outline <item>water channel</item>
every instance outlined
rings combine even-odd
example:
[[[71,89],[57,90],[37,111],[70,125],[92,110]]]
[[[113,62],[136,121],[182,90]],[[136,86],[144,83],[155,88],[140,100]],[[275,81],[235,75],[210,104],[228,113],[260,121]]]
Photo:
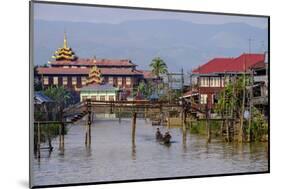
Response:
[[[136,140],[135,147],[132,146],[131,135],[131,119],[122,119],[121,123],[116,120],[95,120],[92,129],[92,141],[91,148],[86,148],[84,144],[85,130],[85,126],[81,125],[68,125],[69,130],[65,138],[65,148],[63,152],[58,149],[59,142],[57,138],[53,140],[54,151],[50,154],[42,149],[40,161],[34,157],[32,161],[32,173],[34,185],[45,185],[110,181],[173,177],[205,175],[216,174],[237,173],[264,171],[268,170],[268,143],[253,143],[249,144],[225,143],[219,138],[213,138],[211,143],[207,145],[205,136],[187,133],[186,143],[183,143],[182,136],[182,132],[180,128],[173,128],[169,130],[172,136],[172,144],[169,146],[159,144],[155,139],[156,126],[151,126],[150,122],[143,119],[137,119]],[[167,131],[166,127],[160,127],[162,132]]]

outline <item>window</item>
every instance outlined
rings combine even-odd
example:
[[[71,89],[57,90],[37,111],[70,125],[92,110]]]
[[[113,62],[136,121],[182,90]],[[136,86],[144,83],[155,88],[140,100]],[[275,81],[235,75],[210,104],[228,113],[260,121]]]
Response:
[[[67,85],[68,83],[68,78],[67,77],[63,77],[63,85]]]
[[[86,77],[84,76],[81,77],[82,85],[82,86],[86,85]]]
[[[119,86],[122,85],[122,77],[118,77],[118,84]]]
[[[96,101],[96,96],[91,96],[91,100]]]
[[[215,86],[215,78],[211,77],[210,80],[210,86],[213,87]]]
[[[220,87],[220,79],[221,78],[217,77],[215,79],[215,85],[216,87]]]
[[[57,77],[53,77],[53,83],[54,85],[58,85],[58,77],[56,76]]]
[[[101,96],[100,97],[100,101],[105,101],[105,96],[103,95]]]
[[[109,101],[114,101],[114,95],[109,95]]]
[[[200,97],[200,104],[207,104],[207,94],[201,94]]]
[[[210,80],[210,86],[213,87],[219,87],[220,85],[220,78],[218,77],[211,77]]]
[[[45,76],[43,78],[43,83],[44,85],[48,85],[49,83],[49,77]]]
[[[72,77],[72,85],[76,85],[77,83],[77,77]]]
[[[108,82],[109,84],[113,84],[113,77],[109,77]]]
[[[200,80],[200,86],[203,87],[208,87],[209,85],[209,78],[207,77],[201,77]]]
[[[131,85],[131,78],[130,77],[126,77],[126,85]]]

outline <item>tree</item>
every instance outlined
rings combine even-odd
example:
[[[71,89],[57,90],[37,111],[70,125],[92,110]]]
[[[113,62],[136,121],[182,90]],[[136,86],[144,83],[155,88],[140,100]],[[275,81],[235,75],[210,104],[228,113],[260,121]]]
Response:
[[[52,99],[62,108],[64,108],[71,97],[70,93],[66,90],[65,89],[64,87],[60,86],[50,86],[52,87],[48,87],[44,92],[44,94]]]
[[[59,119],[63,119],[62,115],[63,109],[67,104],[71,97],[70,93],[61,86],[50,86],[52,87],[48,87],[45,91],[42,92],[47,96],[49,97],[56,102],[53,109],[58,116],[56,117]],[[52,147],[51,140],[56,137],[59,133],[59,128],[60,128],[58,124],[51,124],[46,127],[42,128],[41,135],[42,133],[41,139],[43,139],[43,141],[48,140],[49,145],[52,150]],[[66,134],[66,132],[67,132],[65,128],[63,128],[62,134]],[[36,131],[37,127],[34,127],[35,131]]]
[[[34,66],[34,70],[33,68],[34,72],[34,91],[41,91],[42,89],[42,83],[40,79],[38,77],[38,69],[37,71],[38,66]]]
[[[139,95],[139,92],[142,96],[143,97],[146,99],[152,95],[153,91],[153,85],[152,83],[148,81],[148,82],[141,81],[138,85],[133,88],[133,96],[136,97],[138,93]]]
[[[158,83],[160,78],[160,74],[163,74],[168,73],[167,66],[165,62],[159,57],[157,57],[153,59],[149,66],[151,67],[152,71],[152,72],[157,78],[157,94],[159,90],[159,88]]]
[[[166,63],[159,57],[157,57],[153,59],[149,66],[152,68],[152,72],[157,78],[158,79],[160,78],[160,74],[164,74],[168,72]]]
[[[233,80],[235,81],[230,81],[225,87],[219,94],[219,97],[217,105],[216,103],[215,111],[220,114],[222,118],[231,116],[229,117],[236,119],[240,121],[240,138],[243,138],[243,134],[245,127],[243,126],[244,118],[244,112],[246,104],[245,101],[249,101],[251,99],[243,99],[244,94],[248,91],[246,91],[247,86],[249,86],[250,80],[249,76],[240,76],[237,78]],[[259,139],[261,134],[260,133],[264,134],[267,127],[266,123],[265,118],[255,107],[251,116],[253,120],[254,121],[250,124],[252,125],[245,129],[248,133],[252,132],[254,136],[253,137],[254,140]],[[243,139],[239,139],[240,141]]]

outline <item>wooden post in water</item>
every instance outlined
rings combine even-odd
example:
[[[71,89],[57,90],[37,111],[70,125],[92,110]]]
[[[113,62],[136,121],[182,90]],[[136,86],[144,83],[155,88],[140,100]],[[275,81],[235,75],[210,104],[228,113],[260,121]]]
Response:
[[[132,144],[135,145],[135,139],[136,125],[136,119],[137,113],[135,112],[133,112],[132,123]]]
[[[209,112],[208,101],[208,97],[207,100],[206,111],[205,109],[206,113],[206,123],[207,137],[207,142],[210,143],[211,141],[211,130],[209,120]]]
[[[64,149],[64,138],[65,130],[65,126],[63,122],[61,125],[61,149]]]
[[[119,123],[121,123],[121,108],[119,107],[118,109],[118,113]]]
[[[40,158],[40,139],[41,141],[40,136],[40,124],[38,120],[37,129],[37,157]]]
[[[188,111],[184,110],[184,116],[183,129],[183,143],[186,143],[186,138],[187,130],[186,126],[187,122],[186,120],[187,116],[187,112]]]
[[[146,122],[147,119],[147,106],[145,104],[144,116]]]
[[[61,147],[62,141],[62,128],[61,130],[62,124],[59,124],[59,150],[61,150],[62,146]]]
[[[91,121],[92,123],[91,118],[92,118],[91,113],[91,104],[89,103],[91,103],[88,99],[87,104],[88,117],[86,129],[85,140],[85,144],[86,146],[90,146],[91,144]]]

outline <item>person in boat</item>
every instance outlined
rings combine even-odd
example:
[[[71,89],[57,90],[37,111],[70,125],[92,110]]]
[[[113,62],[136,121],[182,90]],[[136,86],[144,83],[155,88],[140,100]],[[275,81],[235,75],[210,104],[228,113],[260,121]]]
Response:
[[[158,140],[162,140],[163,136],[162,133],[161,133],[159,128],[157,128],[156,135],[156,139]]]
[[[171,136],[169,132],[170,131],[167,131],[164,136],[163,139],[164,143],[170,143]]]

